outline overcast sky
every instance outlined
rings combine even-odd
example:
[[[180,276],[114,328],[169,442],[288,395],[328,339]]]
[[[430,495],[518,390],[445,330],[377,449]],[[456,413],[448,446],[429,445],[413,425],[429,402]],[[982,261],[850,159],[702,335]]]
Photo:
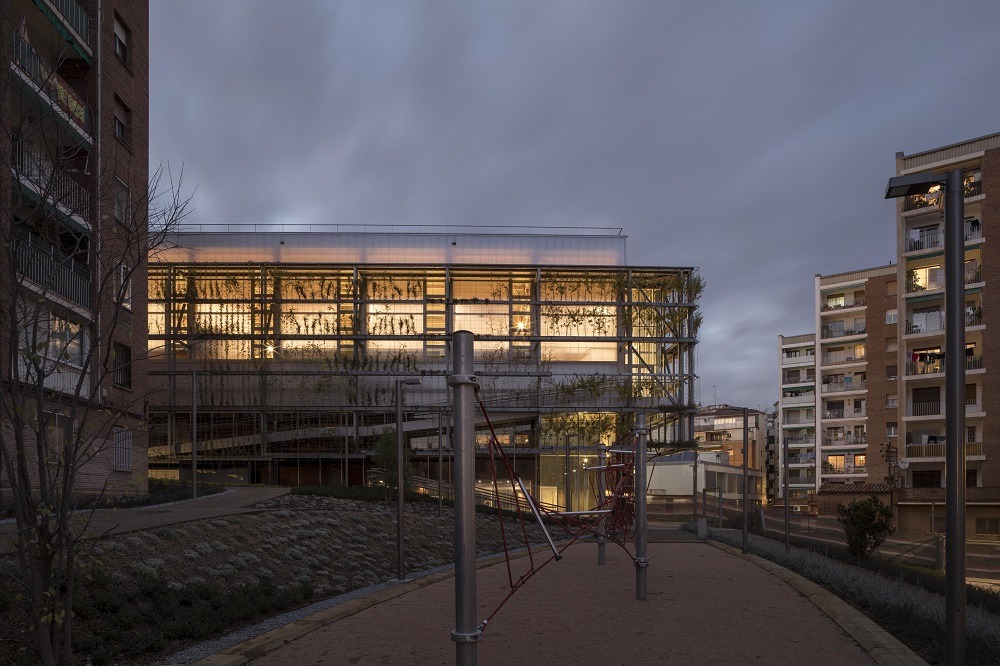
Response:
[[[607,226],[625,229],[630,264],[697,266],[707,284],[698,365],[701,401],[767,407],[778,397],[777,336],[809,332],[813,324],[814,275],[886,264],[894,259],[894,207],[882,198],[898,150],[908,154],[1000,131],[1000,3],[890,1],[642,2],[383,1],[153,0],[151,7],[151,162],[184,166],[186,184],[197,189],[191,221],[205,223],[334,223]]]

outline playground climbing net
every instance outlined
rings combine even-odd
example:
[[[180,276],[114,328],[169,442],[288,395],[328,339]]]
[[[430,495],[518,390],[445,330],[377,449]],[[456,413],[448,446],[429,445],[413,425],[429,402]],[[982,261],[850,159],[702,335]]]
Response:
[[[509,592],[478,627],[482,632],[511,597],[546,566],[561,559],[568,548],[587,536],[601,543],[608,541],[619,545],[634,562],[636,558],[626,545],[635,533],[635,461],[637,440],[632,432],[621,438],[604,452],[598,465],[586,467],[590,494],[593,499],[593,508],[580,511],[560,511],[544,505],[533,496],[517,472],[500,443],[479,391],[475,396],[489,430],[489,455],[492,480],[492,500],[497,509],[510,588]],[[530,540],[527,525],[530,514],[544,533],[548,548],[547,554]],[[523,573],[515,574],[512,562],[515,550],[523,550],[528,566]],[[503,505],[514,507],[517,522],[509,527]],[[509,491],[501,491],[501,486],[509,484]]]

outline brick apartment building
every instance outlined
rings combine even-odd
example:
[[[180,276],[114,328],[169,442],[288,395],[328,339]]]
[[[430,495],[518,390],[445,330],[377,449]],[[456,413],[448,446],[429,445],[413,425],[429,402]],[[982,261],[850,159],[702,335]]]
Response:
[[[147,474],[144,416],[146,384],[146,274],[149,84],[148,3],[144,0],[10,0],[2,5],[4,52],[8,62],[0,118],[10,149],[4,152],[3,191],[9,215],[2,229],[3,278],[4,340],[19,339],[18,350],[4,349],[5,433],[12,433],[10,414],[26,413],[32,435],[45,442],[50,465],[63,464],[59,451],[61,439],[80,436],[89,454],[76,479],[76,491],[145,491]],[[22,390],[33,383],[45,391]],[[4,472],[0,486],[8,484]]]
[[[768,471],[781,480],[781,446],[788,445],[791,502],[806,505],[811,498],[822,513],[831,514],[837,503],[876,493],[897,507],[899,531],[919,534],[943,531],[945,492],[944,328],[943,215],[941,191],[900,199],[897,205],[897,264],[816,278],[816,333],[779,338],[780,396],[778,449],[768,452]],[[896,175],[961,168],[965,173],[965,217],[966,433],[967,535],[971,538],[1000,538],[1000,421],[996,413],[1000,379],[998,349],[987,332],[1000,326],[1000,315],[988,306],[987,292],[1000,281],[1000,257],[989,254],[987,238],[1000,232],[1000,133],[908,156],[897,153]],[[772,499],[782,498],[780,483],[773,486]]]

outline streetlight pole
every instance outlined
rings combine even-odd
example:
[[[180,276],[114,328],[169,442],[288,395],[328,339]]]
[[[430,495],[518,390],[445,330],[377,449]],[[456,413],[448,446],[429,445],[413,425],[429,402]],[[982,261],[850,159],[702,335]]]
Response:
[[[928,193],[933,186],[945,186],[944,256],[945,261],[945,376],[946,458],[946,662],[950,664],[965,664],[966,642],[965,543],[966,533],[965,487],[966,457],[964,438],[965,428],[965,354],[964,205],[964,180],[962,169],[953,169],[944,174],[925,172],[889,178],[885,199]]]
[[[197,371],[192,371],[192,412],[191,423],[192,445],[192,498],[196,500],[198,496],[197,491],[197,375],[202,374]]]
[[[405,490],[404,469],[404,449],[403,416],[403,385],[417,385],[421,383],[420,378],[408,378],[406,379],[396,379],[395,384],[397,457],[397,576],[399,580],[405,580],[404,555],[404,494]]]
[[[743,477],[742,510],[743,517],[742,526],[742,552],[747,554],[748,528],[748,484],[749,479],[748,470],[748,408],[743,407],[743,449],[742,472]]]

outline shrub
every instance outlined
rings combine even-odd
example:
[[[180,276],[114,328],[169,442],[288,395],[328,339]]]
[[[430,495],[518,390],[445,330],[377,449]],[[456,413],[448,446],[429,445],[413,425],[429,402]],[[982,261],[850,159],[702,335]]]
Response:
[[[838,519],[844,528],[846,542],[850,553],[856,557],[861,558],[872,552],[876,552],[887,537],[894,532],[891,508],[884,504],[875,495],[863,500],[856,500],[847,505],[837,504]]]

